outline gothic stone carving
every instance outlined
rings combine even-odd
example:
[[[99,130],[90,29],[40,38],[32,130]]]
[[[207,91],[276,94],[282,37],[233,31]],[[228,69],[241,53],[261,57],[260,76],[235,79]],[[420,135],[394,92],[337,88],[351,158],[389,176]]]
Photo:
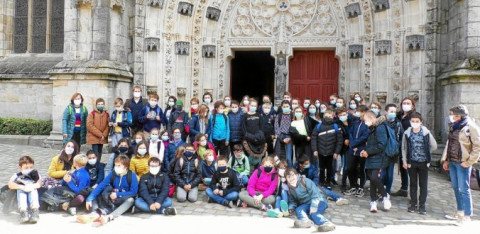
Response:
[[[184,88],[178,87],[177,90],[177,96],[180,97],[185,97],[186,95],[186,88]]]
[[[178,55],[189,55],[190,51],[190,42],[182,41],[178,41],[180,42],[175,42],[175,53]]]
[[[372,0],[372,2],[374,6],[374,10],[375,12],[379,12],[384,11],[390,8],[389,1],[387,0]]]
[[[218,21],[220,17],[221,11],[222,10],[212,7],[208,7],[206,13],[206,18],[211,20]]]
[[[150,38],[145,38],[145,41],[146,51],[158,51],[159,49],[160,43],[160,39],[158,38],[148,37]]]
[[[345,9],[347,13],[348,17],[349,18],[353,18],[357,17],[362,14],[361,11],[360,3],[356,2],[346,6]]]
[[[378,102],[382,103],[386,103],[387,97],[387,92],[378,91],[380,92],[376,92],[376,95]]]
[[[202,48],[202,57],[207,58],[215,58],[216,54],[216,46],[214,45],[203,45]]]
[[[277,64],[275,68],[275,80],[276,84],[275,91],[275,99],[281,100],[279,99],[281,99],[286,86],[286,78],[288,74],[288,71],[286,65],[286,57],[283,55],[277,57]]]
[[[406,36],[406,40],[407,48],[409,51],[420,50],[424,50],[425,46],[425,36],[423,35],[408,35],[410,36]]]
[[[349,45],[349,57],[353,59],[362,58],[363,58],[363,45],[359,45],[358,44],[354,45]]]
[[[77,5],[86,5],[90,4],[91,6],[94,5],[94,0],[77,0]]]
[[[193,11],[193,4],[186,2],[179,2],[178,9],[178,13],[183,15],[190,16],[192,15]]]
[[[122,11],[124,10],[124,6],[125,6],[124,0],[110,0],[110,6],[112,9],[117,7],[118,8]]]
[[[408,93],[408,97],[411,98],[416,104],[419,100],[419,91],[409,91]]]
[[[164,0],[148,0],[147,5],[153,7],[157,7],[163,9],[164,4]]]
[[[378,55],[387,54],[391,54],[392,42],[391,40],[378,40],[380,41],[375,41],[375,54]]]

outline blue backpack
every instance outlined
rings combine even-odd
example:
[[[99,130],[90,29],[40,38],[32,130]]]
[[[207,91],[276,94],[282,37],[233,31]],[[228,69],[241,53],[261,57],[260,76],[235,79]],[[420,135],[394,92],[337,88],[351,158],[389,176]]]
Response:
[[[395,131],[389,126],[385,124],[384,124],[386,129],[387,135],[387,145],[385,151],[386,156],[390,158],[392,158],[398,155],[399,153],[399,143],[397,140]]]
[[[321,129],[322,122],[320,122],[316,125],[316,129],[318,133],[320,133],[320,129]],[[339,127],[338,129],[338,125],[337,123],[333,123],[334,129],[335,129],[335,133],[338,133]]]

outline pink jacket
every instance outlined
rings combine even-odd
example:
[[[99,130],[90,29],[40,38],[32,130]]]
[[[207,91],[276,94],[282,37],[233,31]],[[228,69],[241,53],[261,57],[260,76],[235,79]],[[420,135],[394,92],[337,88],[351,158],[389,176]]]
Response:
[[[263,166],[261,166],[261,167],[254,171],[249,180],[247,189],[250,196],[255,196],[257,191],[258,192],[262,193],[263,197],[265,198],[269,196],[274,194],[277,186],[278,180],[278,176],[274,167],[270,173],[265,173]],[[259,178],[256,170],[261,170],[261,174]],[[272,182],[272,174],[274,174],[274,178]]]

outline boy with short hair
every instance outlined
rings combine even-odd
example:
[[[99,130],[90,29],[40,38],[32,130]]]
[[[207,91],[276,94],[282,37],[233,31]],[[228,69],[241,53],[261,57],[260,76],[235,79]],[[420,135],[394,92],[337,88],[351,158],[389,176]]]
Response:
[[[233,201],[238,199],[240,188],[240,184],[234,171],[228,168],[227,164],[227,158],[222,156],[218,158],[217,164],[218,166],[216,171],[213,176],[210,184],[206,191],[206,195],[207,195],[209,199],[209,203],[212,200],[219,204],[223,205],[230,208],[234,208]]]
[[[263,104],[261,108],[262,108],[260,113],[263,121],[264,133],[267,145],[267,152],[269,155],[274,153],[273,145],[273,141],[275,138],[274,124],[276,116],[274,111],[272,111],[273,107],[271,103],[269,102],[268,102]]]
[[[20,213],[20,223],[37,223],[39,219],[39,199],[37,189],[41,188],[41,179],[39,173],[34,168],[34,161],[32,157],[28,156],[22,156],[19,160],[19,170],[21,171],[13,175],[10,179],[8,183],[8,188],[12,190],[17,190],[17,196],[18,206]]]
[[[179,100],[177,100],[175,104],[175,109],[171,112],[167,127],[167,131],[171,134],[173,133],[173,129],[178,127],[181,131],[181,137],[183,141],[186,141],[187,135],[185,127],[187,126],[189,120],[188,115],[188,113],[183,110],[183,105],[184,107],[183,101]]]
[[[144,128],[143,128],[145,135],[145,139],[149,138],[150,132],[153,128],[161,129],[162,124],[166,123],[165,120],[162,109],[158,104],[159,97],[158,94],[149,94],[149,104],[144,107],[141,112],[139,116],[139,122],[143,124]]]
[[[233,146],[234,156],[228,161],[228,165],[234,172],[235,170],[238,174],[238,179],[241,186],[246,187],[248,183],[250,172],[250,164],[249,159],[244,153],[243,148],[241,144],[236,144]]]
[[[124,109],[123,105],[124,103],[122,98],[116,98],[114,102],[115,109],[111,114],[109,126],[111,126],[110,134],[112,137],[112,146],[115,147],[117,146],[120,139],[125,138],[130,138],[131,136],[130,128],[132,125],[132,116],[130,111]]]
[[[230,111],[228,114],[230,134],[230,146],[232,153],[233,151],[233,146],[237,144],[241,144],[243,139],[243,135],[241,125],[243,117],[243,112],[239,110],[239,102],[235,100],[231,100],[231,106]]]

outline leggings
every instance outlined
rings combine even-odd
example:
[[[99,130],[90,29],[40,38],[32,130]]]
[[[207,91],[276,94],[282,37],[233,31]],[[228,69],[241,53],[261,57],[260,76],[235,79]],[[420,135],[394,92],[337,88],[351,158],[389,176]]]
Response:
[[[368,169],[368,171],[367,172],[370,178],[370,195],[371,201],[375,201],[378,199],[377,195],[378,193],[382,195],[382,197],[386,197],[387,195],[387,193],[385,188],[381,180],[380,181],[381,170],[383,169]]]

